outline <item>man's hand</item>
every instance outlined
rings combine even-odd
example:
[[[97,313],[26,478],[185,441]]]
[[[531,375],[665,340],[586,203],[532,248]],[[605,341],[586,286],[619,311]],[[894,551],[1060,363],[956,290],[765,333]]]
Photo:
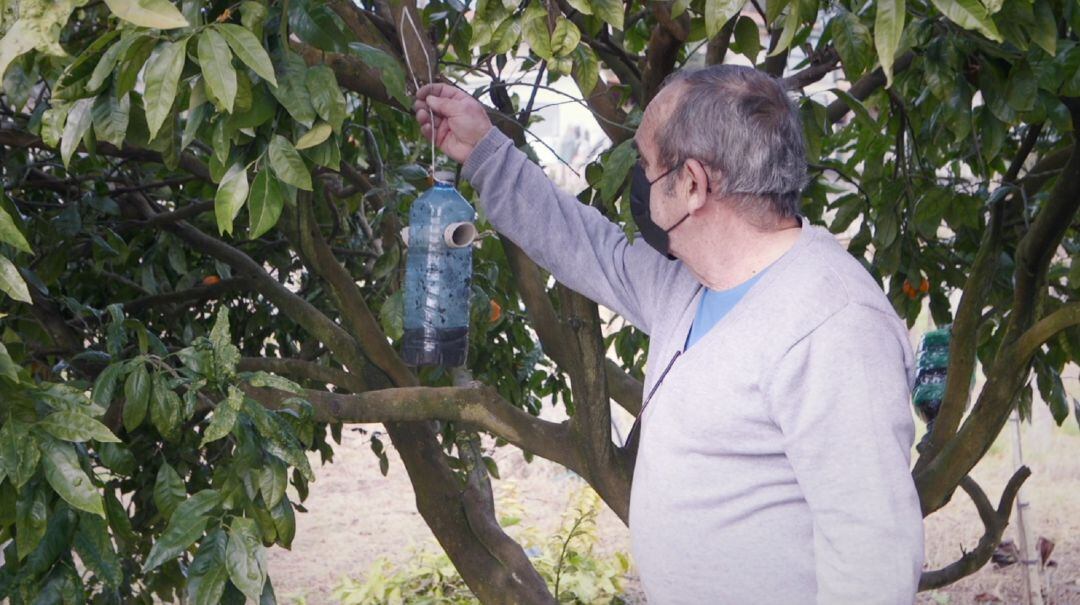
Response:
[[[493,126],[482,104],[461,90],[446,84],[436,83],[426,85],[418,90],[414,110],[423,135],[430,139],[434,131],[435,144],[451,158],[460,163],[464,163],[475,147]]]

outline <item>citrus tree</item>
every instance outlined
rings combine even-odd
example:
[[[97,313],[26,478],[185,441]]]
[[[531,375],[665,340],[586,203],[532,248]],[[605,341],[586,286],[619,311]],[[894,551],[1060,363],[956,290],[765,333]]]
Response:
[[[922,588],[946,585],[984,565],[1001,536],[1026,468],[1012,477],[996,505],[967,475],[993,442],[1013,408],[1029,414],[1036,387],[1060,425],[1070,412],[1060,372],[1080,359],[1079,224],[1080,5],[1070,0],[687,0],[619,3],[608,0],[435,0],[422,4],[378,0],[0,0],[0,175],[0,313],[0,535],[4,541],[0,597],[24,602],[274,602],[265,548],[290,546],[313,474],[306,451],[330,460],[345,423],[383,422],[413,484],[418,509],[474,594],[483,602],[551,603],[556,596],[497,521],[489,478],[498,470],[478,445],[480,433],[563,465],[584,478],[625,521],[634,459],[611,439],[611,404],[638,413],[647,338],[630,326],[603,324],[594,303],[557,284],[510,242],[489,236],[475,249],[469,367],[451,370],[407,368],[394,346],[402,334],[403,227],[411,200],[431,184],[409,94],[430,79],[462,83],[488,103],[494,123],[531,154],[537,91],[567,77],[612,144],[587,170],[581,201],[626,224],[626,175],[636,156],[628,139],[666,76],[686,64],[746,61],[786,81],[801,107],[813,178],[802,200],[808,219],[850,236],[849,245],[910,323],[926,308],[937,325],[951,324],[951,354],[942,406],[913,471],[926,516],[964,489],[987,528],[984,537],[952,565],[925,573]],[[549,396],[570,415],[561,424],[539,419],[540,399]],[[980,364],[988,379],[972,396],[971,377]],[[371,444],[386,471],[387,458],[377,437]]]

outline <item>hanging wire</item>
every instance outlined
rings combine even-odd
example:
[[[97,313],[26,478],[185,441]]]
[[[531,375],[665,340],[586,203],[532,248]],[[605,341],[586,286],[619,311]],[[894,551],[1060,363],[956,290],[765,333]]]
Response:
[[[415,89],[419,90],[420,86],[410,61],[409,47],[404,38],[404,23],[407,18],[419,43],[423,39],[420,32],[407,7],[403,7],[399,27],[399,32],[408,70],[413,80]],[[430,175],[433,180],[435,176],[436,154],[435,138],[436,134],[434,115],[429,104],[428,109],[432,134],[431,139],[431,152]],[[421,43],[420,47],[424,54],[427,62],[429,77],[428,83],[434,83],[434,77],[432,59],[425,46]]]

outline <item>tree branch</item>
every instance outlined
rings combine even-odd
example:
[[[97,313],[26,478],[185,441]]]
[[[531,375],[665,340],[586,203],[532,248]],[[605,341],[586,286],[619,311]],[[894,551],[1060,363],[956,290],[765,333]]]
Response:
[[[883,71],[880,67],[859,79],[847,92],[860,101],[864,100],[877,90],[884,86],[887,80]],[[851,109],[843,99],[837,99],[827,106],[827,117],[830,124],[834,124],[840,121]],[[915,58],[914,52],[908,51],[895,60],[893,70],[895,75],[907,69]]]
[[[970,415],[956,435],[943,446],[940,453],[915,476],[925,515],[946,504],[958,482],[981,459],[1003,427],[1014,404],[1015,396],[1030,371],[1031,356],[1039,345],[1038,338],[1073,317],[1074,306],[1070,305],[1046,318],[1046,323],[1039,322],[1037,331],[1030,333],[1040,298],[1045,294],[1047,270],[1054,254],[1080,206],[1080,140],[1076,140],[1064,169],[1057,179],[1048,199],[1017,247],[1013,303],[1000,348],[992,365],[986,372],[987,380]],[[1066,99],[1074,124],[1080,126],[1080,102]]]
[[[252,287],[274,304],[286,315],[326,345],[346,366],[355,371],[359,371],[367,365],[359,351],[359,345],[349,334],[310,303],[291,291],[268,274],[262,266],[246,254],[222,241],[207,235],[184,221],[180,221],[165,227],[185,241],[195,249],[210,255],[229,265],[240,274],[250,278]],[[146,218],[151,219],[159,214],[144,196],[136,202]]]
[[[670,11],[672,2],[666,1],[653,3],[652,11],[656,18],[657,23],[652,30],[646,51],[646,63],[642,78],[642,84],[644,96],[644,104],[647,105],[658,92],[663,81],[672,71],[676,63],[679,52],[689,34],[689,15],[685,12],[677,19],[672,19]]]
[[[1061,331],[1076,325],[1080,325],[1080,302],[1074,302],[1065,305],[1045,317],[1039,321],[1018,338],[1015,344],[1016,355],[1022,359],[1030,359],[1040,348]]]
[[[240,360],[237,366],[238,371],[259,371],[270,372],[300,382],[310,382],[322,385],[333,385],[353,393],[360,393],[368,390],[368,386],[362,376],[348,372],[344,370],[300,359],[284,358],[261,358],[245,357]]]
[[[370,423],[409,422],[428,420],[458,421],[491,433],[525,450],[558,463],[578,473],[581,466],[572,448],[564,447],[569,435],[567,422],[555,423],[535,417],[505,401],[494,387],[474,383],[465,387],[409,387],[372,390],[350,394],[332,393],[324,390],[306,389],[303,397],[313,404],[316,422]],[[284,400],[295,394],[271,388],[249,387],[261,403],[275,409]],[[267,366],[264,362],[253,363],[247,360],[246,367]],[[295,360],[287,360],[293,371],[297,369]],[[303,368],[302,372],[311,376],[312,368]],[[280,360],[273,360],[276,367]]]
[[[302,42],[291,41],[292,49],[300,54],[308,65],[326,64],[334,71],[339,85],[353,92],[404,111],[409,111],[388,93],[377,70],[362,61],[359,57],[338,53],[326,52]]]
[[[943,587],[971,574],[984,566],[1001,540],[1004,531],[1007,526],[1014,500],[1021,486],[1031,474],[1030,468],[1024,466],[1017,470],[1008,483],[1003,491],[997,511],[992,508],[986,495],[972,479],[966,476],[961,480],[960,485],[971,497],[977,508],[985,528],[985,532],[975,549],[966,553],[958,560],[942,569],[924,572],[921,577],[918,590],[922,591]]]
[[[96,146],[96,152],[101,155],[121,158],[138,162],[155,163],[162,164],[163,160],[161,154],[157,152],[125,145],[122,149],[105,142],[99,141]],[[16,149],[40,149],[52,151],[57,151],[43,142],[39,137],[24,131],[0,128],[0,145]],[[181,154],[179,161],[179,167],[205,181],[211,181],[209,171],[206,165],[195,157],[191,152],[186,151]],[[85,152],[85,146],[80,145],[80,150]]]
[[[716,35],[708,41],[706,49],[706,57],[705,61],[706,65],[717,65],[723,63],[730,46],[730,41],[737,23],[741,14],[739,13],[730,18]]]
[[[336,258],[323,236],[314,217],[310,193],[298,195],[296,210],[288,209],[284,214],[285,224],[295,223],[296,247],[301,253],[309,270],[320,276],[330,287],[334,302],[348,330],[360,345],[371,362],[386,374],[396,386],[414,386],[419,384],[417,377],[404,363],[390,345],[378,322],[366,304],[363,294],[352,277]]]
[[[840,61],[838,53],[830,46],[817,56],[816,55],[811,65],[802,70],[783,79],[785,86],[791,90],[803,88],[819,81],[839,67]]]
[[[231,291],[249,288],[251,282],[247,278],[240,277],[226,279],[211,285],[202,285],[183,290],[138,298],[123,304],[123,308],[126,313],[135,314],[147,309],[164,305],[188,305],[212,299],[219,298]]]

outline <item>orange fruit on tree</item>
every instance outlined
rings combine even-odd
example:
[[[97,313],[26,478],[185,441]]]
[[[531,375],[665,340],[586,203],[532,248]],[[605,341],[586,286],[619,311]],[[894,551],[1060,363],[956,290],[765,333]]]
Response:
[[[490,302],[490,313],[489,317],[490,323],[496,323],[501,317],[502,312],[502,308],[496,301],[492,300]]]
[[[208,286],[218,284],[221,280],[219,276],[215,275],[209,275],[204,277],[202,281],[203,285]]]

